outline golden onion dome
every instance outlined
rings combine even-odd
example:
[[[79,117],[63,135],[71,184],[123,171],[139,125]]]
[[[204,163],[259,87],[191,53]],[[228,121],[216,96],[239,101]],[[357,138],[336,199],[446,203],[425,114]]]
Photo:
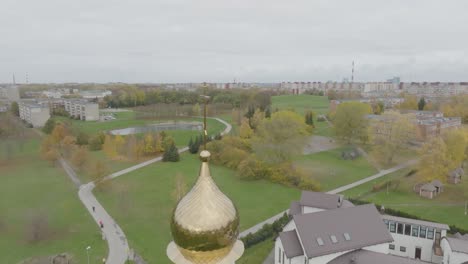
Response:
[[[237,209],[231,200],[224,194],[219,189],[211,177],[208,162],[210,155],[208,151],[204,150],[199,154],[202,162],[198,179],[193,187],[178,203],[173,213],[171,224],[172,235],[175,243],[184,257],[193,263],[216,263],[228,255],[237,239],[239,231],[239,217]]]

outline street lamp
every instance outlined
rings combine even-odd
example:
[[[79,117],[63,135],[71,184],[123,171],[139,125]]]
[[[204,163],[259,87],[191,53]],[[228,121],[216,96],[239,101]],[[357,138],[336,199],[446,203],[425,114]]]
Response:
[[[90,264],[89,250],[92,248],[89,246],[87,246],[86,249],[87,254],[88,264]]]

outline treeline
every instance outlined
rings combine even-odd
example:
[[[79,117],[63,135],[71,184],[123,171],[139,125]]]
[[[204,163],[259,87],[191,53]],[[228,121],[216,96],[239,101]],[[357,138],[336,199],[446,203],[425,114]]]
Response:
[[[154,156],[168,152],[164,161],[179,161],[179,155],[173,137],[169,135],[166,132],[163,131],[159,132],[154,132],[146,133],[143,138],[139,138],[134,135],[123,136],[121,135],[106,135],[102,147],[102,149],[107,156],[111,159],[115,159],[138,160],[146,156]]]
[[[243,108],[252,105],[259,108],[264,109],[271,104],[271,96],[276,95],[276,91],[269,91],[257,89],[233,89],[229,90],[208,88],[205,91],[202,87],[194,91],[168,89],[158,88],[148,88],[142,89],[132,85],[128,85],[113,90],[113,95],[103,98],[108,107],[116,108],[119,107],[132,107],[144,105],[159,104],[167,104],[194,105],[203,103],[203,99],[200,95],[206,95],[210,96],[210,103],[217,104],[227,104],[233,107],[239,107]]]

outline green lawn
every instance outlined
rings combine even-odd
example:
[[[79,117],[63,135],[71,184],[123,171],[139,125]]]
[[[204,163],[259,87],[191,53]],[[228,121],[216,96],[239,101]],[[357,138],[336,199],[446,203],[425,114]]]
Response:
[[[5,162],[5,152],[1,151],[0,161],[0,243],[0,263],[16,263],[24,259],[37,256],[47,256],[66,252],[72,254],[78,263],[86,263],[86,246],[91,246],[91,259],[94,264],[107,255],[107,244],[101,240],[99,229],[79,200],[76,187],[62,170],[40,159],[38,153],[40,144],[38,139],[31,139],[24,142],[22,147],[16,143],[10,159]],[[27,242],[26,238],[31,232],[31,215],[43,215],[42,219],[48,222],[49,235],[47,239],[36,243]],[[5,149],[6,141],[1,141],[0,146],[0,151]]]
[[[175,199],[173,193],[175,182],[175,176],[179,173],[184,179],[189,187],[193,184],[198,175],[200,163],[196,155],[187,154],[182,154],[180,163],[157,163],[125,175],[113,181],[111,188],[105,192],[96,192],[96,196],[124,230],[132,247],[150,263],[171,263],[166,257],[166,248],[171,239],[169,224],[171,213],[175,205]],[[264,181],[241,181],[235,177],[235,172],[223,167],[211,165],[212,175],[220,188],[235,202],[241,217],[240,229],[243,230],[280,212],[289,206],[290,202],[299,198],[300,191]]]
[[[263,263],[263,262],[274,247],[274,241],[271,239],[267,239],[269,240],[264,241],[245,250],[245,251],[242,257],[235,263],[239,264],[258,264]]]
[[[352,197],[378,204],[382,204],[386,207],[403,211],[428,220],[449,224],[453,224],[464,229],[468,229],[468,216],[464,216],[464,202],[468,200],[468,181],[463,181],[460,185],[445,184],[445,188],[444,192],[432,200],[421,197],[412,191],[413,186],[420,181],[415,175],[407,177],[404,176],[412,169],[407,168],[393,173],[371,182],[362,185],[347,191],[343,193],[348,197]],[[378,192],[370,192],[373,185],[389,181],[394,180],[399,181],[398,186],[389,189],[388,194],[386,188]]]
[[[275,110],[275,109],[286,110],[288,109],[293,110],[302,115],[307,111],[311,110],[316,114],[314,122],[315,126],[314,134],[325,136],[333,136],[334,134],[333,130],[329,126],[327,122],[317,122],[316,117],[320,114],[327,115],[329,108],[329,99],[325,96],[303,95],[283,95],[279,96],[272,96],[272,109]]]
[[[74,130],[81,131],[90,135],[94,135],[102,131],[132,127],[171,121],[172,120],[147,120],[135,119],[135,112],[120,112],[113,115],[118,119],[114,120],[99,122],[101,121],[84,121],[61,117],[55,117],[55,119],[71,124],[71,125]],[[200,131],[177,130],[166,131],[174,137],[178,146],[186,146],[188,143],[188,137],[200,134]],[[209,135],[214,135],[225,129],[224,125],[216,120],[208,119],[207,121],[208,131]],[[185,118],[177,120],[181,122],[186,121],[192,121],[203,122],[203,118]]]
[[[361,157],[354,160],[343,160],[341,157],[341,153],[345,148],[339,148],[331,150],[302,156],[295,161],[295,163],[306,171],[314,179],[320,182],[323,191],[328,191],[370,176],[378,172],[365,158]]]
[[[306,111],[311,110],[318,114],[324,114],[328,113],[329,107],[329,102],[328,97],[324,96],[304,95],[283,95],[279,96],[272,96],[272,109],[274,110],[277,108],[281,110],[288,109],[293,109],[300,114],[304,114]]]

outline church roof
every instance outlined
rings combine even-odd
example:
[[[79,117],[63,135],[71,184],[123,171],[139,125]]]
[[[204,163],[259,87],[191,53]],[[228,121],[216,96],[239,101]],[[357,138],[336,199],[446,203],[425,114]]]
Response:
[[[290,231],[282,232],[281,232],[279,236],[285,253],[288,258],[292,258],[298,256],[304,255],[303,251],[295,230]]]
[[[300,202],[298,201],[295,201],[291,202],[289,210],[289,214],[292,215],[300,214],[302,213],[301,206]]]
[[[385,254],[361,249],[344,254],[328,262],[328,264],[347,264],[351,263],[356,264],[375,264],[377,259],[379,264],[419,264],[426,263],[421,261],[413,259],[406,258],[393,255]]]
[[[294,215],[293,219],[296,225],[299,240],[301,241],[306,254],[310,258],[350,250],[357,249],[378,244],[393,242],[393,239],[382,220],[380,215],[373,204],[359,206],[319,212],[301,215]]]
[[[303,191],[301,195],[300,203],[302,206],[306,206],[318,208],[323,209],[336,209],[340,207],[340,203],[339,202],[341,198],[342,200],[342,196],[335,194],[330,194],[318,192],[307,191]]]
[[[446,238],[452,251],[468,254],[468,240],[455,238],[447,237]]]

